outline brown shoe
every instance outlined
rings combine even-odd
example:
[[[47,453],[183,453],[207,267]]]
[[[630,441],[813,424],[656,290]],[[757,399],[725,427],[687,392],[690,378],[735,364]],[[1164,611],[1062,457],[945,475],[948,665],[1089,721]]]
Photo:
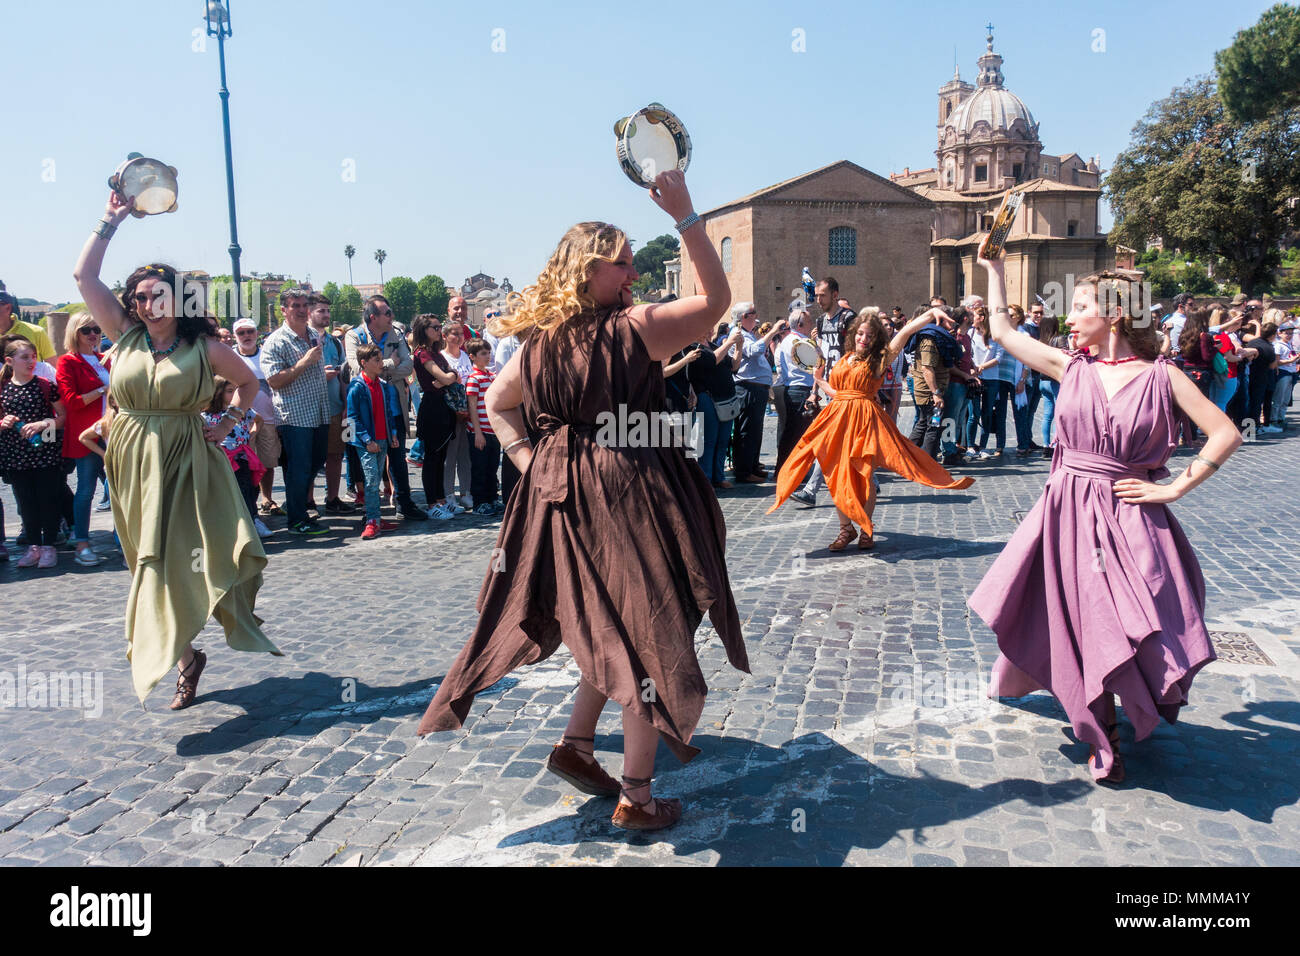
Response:
[[[842,551],[855,538],[856,533],[852,524],[842,525],[839,534],[827,548],[831,551]]]
[[[874,548],[874,541],[873,536],[869,534],[866,530],[862,530],[859,536],[857,545],[860,550],[870,550]]]
[[[554,747],[547,764],[547,769],[568,782],[578,790],[591,795],[604,797],[617,796],[621,790],[618,783],[611,777],[597,763],[584,761],[582,753],[570,744],[563,741]],[[566,735],[565,740],[594,741],[594,738],[579,738]]]
[[[733,486],[732,482],[724,479],[718,482],[713,483],[713,487],[720,489],[731,489]]]
[[[174,710],[185,709],[193,703],[197,692],[198,681],[205,667],[207,658],[205,653],[195,648],[193,660],[187,670],[181,670],[178,680],[176,693],[172,701],[169,705],[169,709]]]
[[[627,830],[657,830],[669,828],[679,822],[682,811],[682,805],[680,799],[663,799],[652,797],[640,803],[623,804],[621,801],[616,808],[611,821],[615,827]],[[624,777],[623,782],[630,785],[623,788],[623,793],[650,785],[650,779]],[[653,812],[647,811],[646,807],[653,807]]]
[[[737,476],[736,483],[762,483],[765,479],[756,475],[747,475],[743,476]]]

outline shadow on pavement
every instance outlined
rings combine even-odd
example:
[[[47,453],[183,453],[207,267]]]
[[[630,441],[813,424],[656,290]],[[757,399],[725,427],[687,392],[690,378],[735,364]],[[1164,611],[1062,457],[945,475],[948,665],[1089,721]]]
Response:
[[[392,686],[371,686],[359,680],[314,671],[297,677],[274,676],[250,685],[199,695],[194,704],[225,703],[241,707],[247,712],[232,718],[207,731],[189,734],[177,740],[176,754],[187,757],[230,752],[266,739],[285,736],[309,738],[339,723],[370,723],[386,717],[404,718],[423,714],[445,674]],[[498,695],[518,683],[517,678],[507,677],[479,693],[483,695]]]
[[[664,843],[680,857],[711,849],[720,854],[717,865],[842,865],[852,848],[878,849],[901,831],[915,831],[916,842],[925,843],[925,829],[972,817],[1000,804],[1021,799],[1039,807],[1075,800],[1091,791],[1093,783],[1082,779],[1049,784],[1025,779],[1004,780],[975,786],[930,777],[904,777],[889,773],[821,733],[810,733],[792,740],[778,748],[736,738],[697,735],[691,742],[705,751],[688,766],[666,770],[674,761],[661,746],[658,765],[664,770],[656,783],[656,793],[683,799],[683,821],[660,833],[627,833],[612,826],[613,799],[589,799],[575,814],[510,834],[497,845],[502,848],[531,844]],[[598,742],[601,751],[622,746],[617,734]]]
[[[1132,726],[1125,718],[1120,720],[1121,751],[1125,764],[1126,780],[1117,790],[1146,790],[1163,794],[1190,806],[1221,811],[1236,811],[1253,820],[1271,823],[1278,809],[1295,805],[1300,799],[1300,703],[1293,701],[1260,701],[1247,704],[1243,710],[1228,713],[1222,719],[1243,729],[1213,728],[1181,720],[1176,724],[1160,723],[1149,738],[1135,742]],[[1062,731],[1070,741],[1058,747],[1062,754],[1079,765],[1085,775],[1089,747],[1075,738],[1063,709],[1053,696],[1040,692],[1021,698],[1001,698],[1002,704],[1063,723]]]

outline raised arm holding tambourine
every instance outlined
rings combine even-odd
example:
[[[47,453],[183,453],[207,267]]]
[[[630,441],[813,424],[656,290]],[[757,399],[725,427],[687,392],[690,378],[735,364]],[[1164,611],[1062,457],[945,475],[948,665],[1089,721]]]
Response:
[[[537,663],[565,643],[583,674],[566,732],[549,757],[548,769],[584,793],[619,798],[612,821],[619,828],[653,830],[673,825],[681,815],[681,802],[651,797],[655,749],[660,737],[683,762],[699,753],[689,742],[703,710],[705,685],[695,655],[694,633],[707,612],[734,667],[748,672],[748,662],[726,570],[723,518],[704,472],[677,447],[661,447],[643,431],[608,429],[608,421],[656,423],[664,408],[663,361],[711,332],[731,300],[725,274],[693,206],[681,171],[671,169],[654,177],[649,196],[675,223],[695,267],[701,293],[664,304],[633,305],[631,286],[638,276],[626,234],[605,222],[582,222],[566,232],[537,281],[515,297],[515,310],[499,322],[500,335],[518,334],[524,342],[487,392],[487,412],[507,454],[523,474],[506,506],[494,561],[479,598],[480,623],[441,683],[419,726],[420,734],[461,727],[475,695],[523,663]],[[623,787],[606,773],[594,758],[596,723],[609,698],[623,706]]]
[[[1078,739],[1090,745],[1090,772],[1098,783],[1116,784],[1126,777],[1119,750],[1116,696],[1121,698],[1138,740],[1152,733],[1161,717],[1174,722],[1198,670],[1215,657],[1204,622],[1205,585],[1194,551],[1167,505],[1215,472],[1241,442],[1235,427],[1179,369],[1163,358],[1150,315],[1139,310],[1136,285],[1124,274],[1103,272],[1086,278],[1076,287],[1067,324],[1079,351],[1069,355],[1010,329],[1002,261],[979,259],[987,273],[990,328],[993,337],[1017,360],[1062,383],[1056,402],[1057,441],[1051,473],[1043,493],[967,603],[997,635],[1000,654],[993,670],[989,695],[1016,697],[1045,688],[1059,699]],[[1175,481],[1162,485],[1182,411],[1210,435],[1204,449]]]

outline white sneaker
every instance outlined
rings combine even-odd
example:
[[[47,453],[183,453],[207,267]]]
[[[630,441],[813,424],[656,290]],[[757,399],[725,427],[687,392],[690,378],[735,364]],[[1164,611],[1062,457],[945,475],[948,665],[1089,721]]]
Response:
[[[75,560],[79,565],[86,566],[94,566],[100,564],[100,557],[87,545],[85,545],[76,551]]]
[[[254,523],[255,529],[260,538],[265,538],[270,537],[273,533],[262,521],[260,518],[255,518]]]
[[[101,500],[96,506],[96,511],[103,512],[111,511],[111,502],[108,500]]]
[[[427,513],[430,519],[435,520],[451,520],[458,513],[449,506],[445,504],[442,505],[436,505],[428,509]]]

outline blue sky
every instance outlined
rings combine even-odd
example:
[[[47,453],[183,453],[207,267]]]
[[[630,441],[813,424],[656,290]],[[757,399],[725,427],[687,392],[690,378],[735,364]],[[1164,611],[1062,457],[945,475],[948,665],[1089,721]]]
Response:
[[[846,157],[880,174],[934,165],[938,87],[952,76],[955,52],[964,79],[973,80],[990,20],[1007,82],[1039,120],[1045,152],[1100,155],[1106,169],[1149,104],[1194,75],[1211,71],[1214,53],[1257,19],[1269,2],[1039,3],[667,2],[652,4],[497,2],[232,2],[233,38],[226,44],[242,269],[281,272],[321,284],[347,280],[346,243],[357,247],[353,268],[357,283],[379,280],[373,250],[387,250],[384,276],[439,274],[452,285],[481,270],[521,287],[533,280],[566,227],[585,218],[614,221],[640,243],[672,229],[667,217],[621,174],[614,157],[613,121],[653,100],[664,102],[686,122],[695,148],[688,181],[699,211]],[[0,218],[0,277],[16,295],[56,301],[78,298],[71,274],[81,244],[103,209],[108,174],[132,150],[163,159],[180,169],[179,212],[125,223],[111,245],[103,274],[111,282],[154,258],[215,273],[230,271],[216,41],[198,50],[203,0],[61,1],[56,6],[14,1],[0,11],[6,53],[0,107],[8,142],[0,166],[10,197]],[[1105,52],[1093,52],[1095,30],[1104,30]],[[802,30],[807,52],[793,51],[795,30]]]

